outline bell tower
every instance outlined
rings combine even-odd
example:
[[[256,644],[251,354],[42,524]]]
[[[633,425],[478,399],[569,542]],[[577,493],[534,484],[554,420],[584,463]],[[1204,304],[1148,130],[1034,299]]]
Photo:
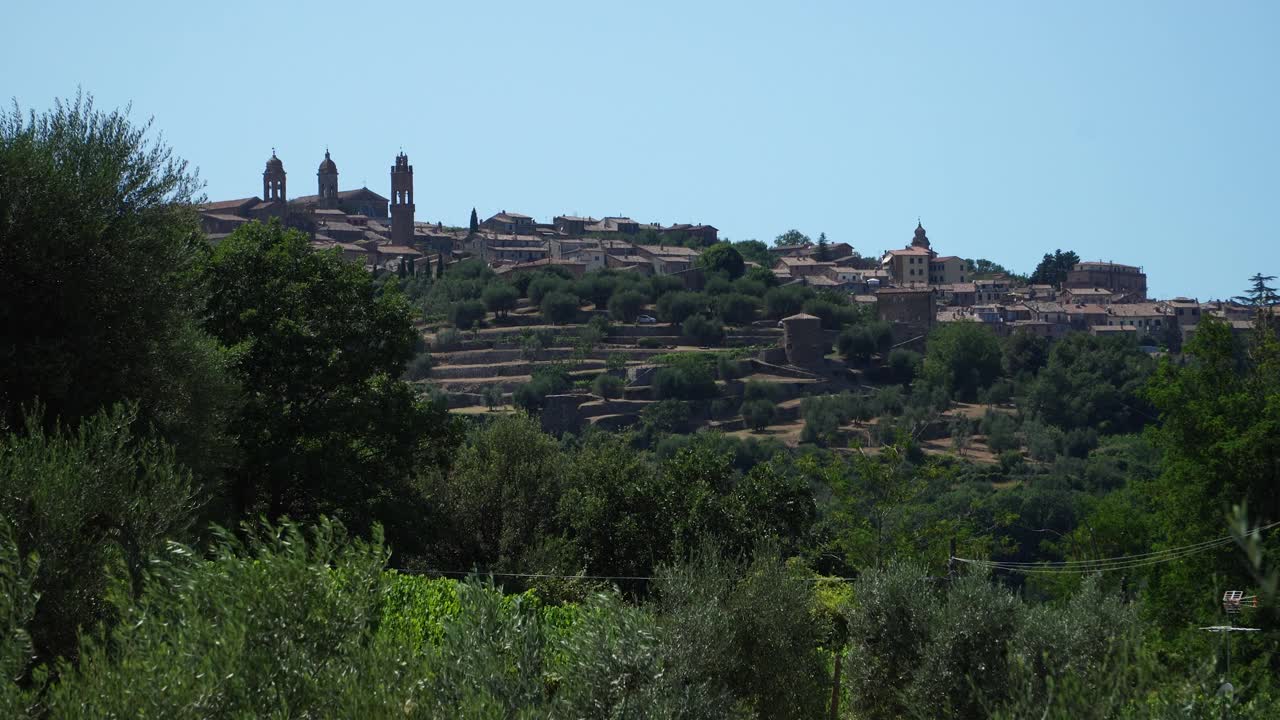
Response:
[[[409,163],[406,153],[401,152],[396,156],[395,164],[391,169],[391,187],[392,193],[390,210],[391,218],[391,235],[393,243],[400,245],[411,245],[414,235],[413,168]]]
[[[273,147],[272,155],[267,161],[263,176],[263,190],[262,199],[266,202],[279,201],[283,203],[286,199],[286,175],[282,162],[278,158]]]
[[[318,184],[319,206],[328,209],[337,208],[338,178],[338,170],[335,163],[331,160],[329,151],[326,147],[324,159],[320,164],[317,172]]]

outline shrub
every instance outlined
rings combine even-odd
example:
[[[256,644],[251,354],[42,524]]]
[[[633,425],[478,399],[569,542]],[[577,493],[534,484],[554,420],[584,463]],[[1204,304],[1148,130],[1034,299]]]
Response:
[[[616,320],[624,322],[634,322],[645,305],[647,298],[640,292],[628,289],[615,292],[608,301],[608,309],[611,316]]]
[[[535,371],[530,381],[516,389],[512,396],[513,404],[530,412],[536,412],[542,408],[548,395],[560,393],[570,388],[572,383],[566,370],[558,365],[540,367]]]
[[[677,398],[688,400],[697,400],[713,398],[718,395],[718,389],[709,372],[702,368],[690,365],[685,367],[669,367],[660,369],[655,373],[653,383],[654,392],[658,400]]]
[[[685,402],[677,399],[665,399],[646,406],[641,412],[641,421],[651,432],[674,433],[683,433],[687,431],[690,418],[689,408]]]
[[[712,275],[706,282],[702,290],[706,294],[712,296],[719,296],[733,291],[733,284],[725,277],[721,275]]]
[[[448,328],[437,333],[432,343],[433,349],[440,352],[446,352],[455,350],[461,347],[464,340],[461,332],[454,328]]]
[[[573,285],[574,291],[582,302],[592,303],[598,310],[604,308],[614,294],[618,284],[617,277],[597,271],[586,274]]]
[[[773,422],[776,414],[776,407],[773,402],[765,398],[757,398],[744,401],[741,408],[741,413],[744,421],[749,427],[758,432],[764,429]]]
[[[619,397],[623,394],[625,384],[622,379],[610,374],[601,374],[595,378],[592,384],[592,392],[601,397],[607,399],[611,399]]]
[[[638,347],[648,349],[657,349],[663,347],[664,343],[661,339],[654,337],[641,337],[637,343]]]
[[[460,330],[469,330],[478,325],[486,315],[486,308],[484,302],[473,300],[454,303],[451,307],[449,313],[450,322]]]
[[[741,376],[742,372],[741,368],[738,362],[725,353],[718,353],[716,359],[716,374],[719,379],[724,380],[731,380]]]
[[[572,321],[577,316],[578,306],[578,298],[570,293],[557,290],[543,296],[540,303],[540,309],[544,320],[555,325]]]
[[[711,318],[701,315],[691,315],[682,324],[682,334],[697,344],[702,345],[717,345],[724,340],[724,330],[723,325],[717,318]]]

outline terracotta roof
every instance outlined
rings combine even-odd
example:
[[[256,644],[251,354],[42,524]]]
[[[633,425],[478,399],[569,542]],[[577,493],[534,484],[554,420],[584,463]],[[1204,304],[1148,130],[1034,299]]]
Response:
[[[201,216],[223,221],[246,223],[251,220],[242,216],[218,213],[204,212]]]
[[[208,203],[198,206],[201,211],[214,211],[237,208],[251,204],[256,204],[262,202],[258,196],[253,197]]]

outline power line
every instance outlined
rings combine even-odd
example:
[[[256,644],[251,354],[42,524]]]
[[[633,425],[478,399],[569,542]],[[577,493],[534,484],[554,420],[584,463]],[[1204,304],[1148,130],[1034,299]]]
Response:
[[[955,557],[954,560],[982,568],[1025,573],[1072,573],[1126,570],[1169,562],[1232,543],[1236,539],[1230,535],[1194,544],[1145,553],[1090,560],[1080,560],[1040,563],[1030,562],[981,560]],[[1250,530],[1246,535],[1252,535],[1280,526],[1280,521]]]

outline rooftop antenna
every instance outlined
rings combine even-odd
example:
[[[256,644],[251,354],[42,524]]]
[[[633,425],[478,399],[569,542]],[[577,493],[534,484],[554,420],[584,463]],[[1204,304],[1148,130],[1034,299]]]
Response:
[[[1222,601],[1223,609],[1227,616],[1227,624],[1199,628],[1204,631],[1219,633],[1223,636],[1222,643],[1225,649],[1225,670],[1222,683],[1219,688],[1218,695],[1230,698],[1234,693],[1234,687],[1230,680],[1231,638],[1231,634],[1237,632],[1260,632],[1259,628],[1234,626],[1234,617],[1240,614],[1243,607],[1250,607],[1257,608],[1257,595],[1246,596],[1242,590],[1229,590],[1224,593]],[[1228,712],[1224,707],[1224,714]]]

